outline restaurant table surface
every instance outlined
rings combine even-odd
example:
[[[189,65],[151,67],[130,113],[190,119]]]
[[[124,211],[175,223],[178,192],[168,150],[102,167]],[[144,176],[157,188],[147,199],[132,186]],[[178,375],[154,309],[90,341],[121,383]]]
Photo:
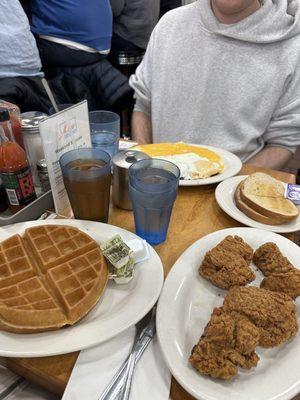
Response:
[[[223,212],[216,203],[214,193],[216,185],[180,187],[178,196],[175,203],[170,223],[167,240],[154,248],[161,258],[166,276],[179,256],[195,241],[212,232],[226,228],[243,226]],[[65,388],[79,353],[40,358],[13,358],[1,360],[8,368],[29,380],[38,384],[52,392],[61,395]],[[134,222],[132,212],[111,207],[109,223],[134,232]],[[286,182],[295,183],[294,175],[282,172],[266,170],[249,165],[245,165],[239,174],[247,174],[259,171],[267,172],[274,177]],[[173,378],[171,387],[170,400],[191,400],[193,399]],[[287,234],[286,236],[292,240],[297,241],[297,234]],[[300,400],[299,394],[292,400]]]

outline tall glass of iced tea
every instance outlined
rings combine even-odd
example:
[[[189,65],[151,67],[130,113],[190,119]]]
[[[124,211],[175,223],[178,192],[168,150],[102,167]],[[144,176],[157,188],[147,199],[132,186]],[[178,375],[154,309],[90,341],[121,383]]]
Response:
[[[75,218],[103,222],[107,222],[109,209],[111,177],[111,167],[110,163],[111,159],[110,155],[104,151],[96,148],[81,148],[67,152],[61,156],[59,161],[61,168],[64,182]]]

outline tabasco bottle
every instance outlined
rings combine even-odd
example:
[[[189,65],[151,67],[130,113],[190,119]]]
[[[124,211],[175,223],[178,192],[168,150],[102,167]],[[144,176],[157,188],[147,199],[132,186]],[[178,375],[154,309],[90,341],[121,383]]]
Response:
[[[0,99],[0,108],[6,108],[8,111],[10,116],[10,120],[13,134],[16,142],[25,150],[23,139],[21,124],[20,117],[20,110],[18,106],[16,105]]]
[[[16,213],[31,202],[36,199],[36,195],[33,183],[30,167],[25,153],[21,146],[17,144],[12,133],[9,113],[7,109],[0,107],[0,174],[8,199],[10,209],[12,213]]]

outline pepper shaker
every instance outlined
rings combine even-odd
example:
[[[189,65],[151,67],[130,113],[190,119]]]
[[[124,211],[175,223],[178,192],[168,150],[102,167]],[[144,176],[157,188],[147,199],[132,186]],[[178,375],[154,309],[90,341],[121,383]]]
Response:
[[[40,159],[42,160],[38,160],[36,166],[40,183],[41,187],[43,193],[45,193],[51,189],[48,172],[47,164],[45,159]]]

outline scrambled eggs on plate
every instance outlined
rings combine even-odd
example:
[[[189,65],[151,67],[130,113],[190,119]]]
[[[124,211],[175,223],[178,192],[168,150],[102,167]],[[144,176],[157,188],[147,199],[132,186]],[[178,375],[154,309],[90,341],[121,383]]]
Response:
[[[163,159],[172,162],[177,165],[181,172],[181,179],[190,180],[206,178],[222,172],[224,168],[224,165],[219,155],[209,149],[186,144],[182,142],[176,143],[159,143],[144,145],[139,145],[134,147],[133,150],[141,151],[151,156],[149,157]]]

